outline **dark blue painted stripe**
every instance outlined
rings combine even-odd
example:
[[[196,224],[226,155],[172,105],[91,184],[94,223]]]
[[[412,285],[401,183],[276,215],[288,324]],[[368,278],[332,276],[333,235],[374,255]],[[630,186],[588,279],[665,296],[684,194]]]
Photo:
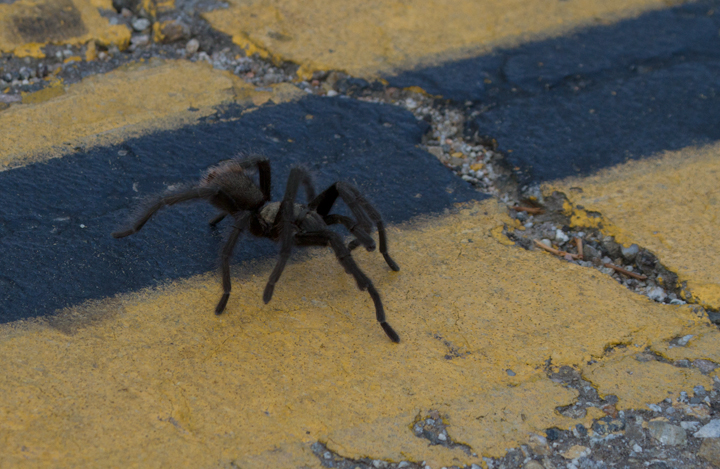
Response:
[[[476,115],[466,130],[495,138],[512,166],[516,167],[520,183],[534,183],[568,176],[589,174],[601,168],[694,144],[708,143],[720,139],[720,1],[714,0],[688,4],[667,10],[652,12],[614,25],[589,28],[565,37],[532,43],[477,58],[406,73],[389,79],[392,86],[417,86],[459,102],[472,101]]]
[[[242,109],[233,107],[199,125],[130,140],[119,146],[102,148],[0,173],[0,323],[46,315],[60,308],[216,269],[223,234],[209,229],[207,222],[215,213],[209,205],[200,203],[172,207],[159,212],[140,233],[118,241],[110,237],[144,196],[163,191],[168,185],[195,181],[207,167],[242,150],[267,155],[273,164],[273,198],[281,199],[290,166],[303,163],[314,175],[318,191],[339,179],[353,182],[374,202],[388,222],[399,222],[421,214],[439,212],[457,202],[483,197],[453,175],[433,157],[417,147],[427,126],[409,113],[393,106],[369,104],[350,100],[309,97],[298,102],[266,107],[238,118]],[[267,240],[248,239],[238,244],[235,262],[276,255],[277,247]]]

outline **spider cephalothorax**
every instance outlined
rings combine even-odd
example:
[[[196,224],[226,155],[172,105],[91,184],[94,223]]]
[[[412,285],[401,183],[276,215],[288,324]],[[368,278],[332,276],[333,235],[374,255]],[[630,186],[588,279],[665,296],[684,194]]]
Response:
[[[229,261],[240,234],[245,229],[255,236],[268,238],[281,243],[280,256],[266,286],[263,296],[265,304],[271,300],[274,288],[283,271],[293,246],[330,246],[346,272],[354,277],[360,290],[369,292],[375,306],[377,320],[392,341],[399,342],[399,336],[386,321],[384,310],[379,294],[368,277],[360,269],[351,256],[351,251],[361,245],[371,252],[376,246],[370,234],[373,223],[377,227],[381,253],[391,269],[398,272],[399,267],[388,254],[385,229],[379,213],[352,185],[337,181],[316,197],[313,185],[306,171],[296,167],[291,170],[282,202],[271,202],[271,173],[269,161],[262,157],[227,160],[208,170],[197,185],[174,191],[159,198],[149,205],[135,221],[132,228],[111,234],[116,238],[126,237],[139,231],[155,212],[165,206],[196,199],[205,199],[222,212],[209,223],[214,226],[229,214],[234,220],[233,227],[222,251],[221,260],[222,279],[224,292],[215,310],[220,315],[225,309],[231,290]],[[355,218],[329,213],[338,196],[345,202]],[[327,227],[334,224],[342,224],[354,237],[346,247],[340,235]],[[301,183],[310,202],[306,205],[294,202]],[[259,172],[259,185],[254,182],[247,171],[255,167]]]

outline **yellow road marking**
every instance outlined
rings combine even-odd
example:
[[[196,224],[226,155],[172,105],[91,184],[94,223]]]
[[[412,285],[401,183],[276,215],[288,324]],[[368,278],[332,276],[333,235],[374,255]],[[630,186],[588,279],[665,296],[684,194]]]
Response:
[[[625,164],[601,172],[589,178],[575,179],[547,185],[545,191],[559,190],[565,193],[573,206],[582,206],[584,210],[575,210],[574,224],[581,226],[604,222],[606,233],[616,236],[618,241],[627,245],[635,243],[652,251],[667,268],[678,274],[680,283],[687,282],[687,290],[698,303],[714,309],[720,308],[720,239],[717,235],[720,229],[720,187],[717,182],[720,177],[720,143],[699,148],[688,148],[674,152],[668,152],[655,158]],[[586,215],[587,211],[599,212],[604,217],[592,219]]]
[[[666,0],[611,0],[600,2],[592,0],[574,0],[570,2],[551,0],[417,0],[405,1],[391,0],[341,1],[319,0],[296,0],[248,1],[230,0],[232,8],[215,10],[204,15],[215,28],[232,36],[234,41],[250,52],[301,64],[300,74],[306,77],[315,70],[340,70],[355,76],[375,77],[379,75],[426,65],[432,65],[479,55],[497,47],[510,47],[529,40],[560,36],[580,27],[617,21],[635,16],[643,12],[667,7]]]
[[[99,14],[98,7],[112,8],[111,2],[104,0],[20,0],[10,4],[0,4],[0,52],[13,52],[19,56],[44,57],[41,47],[49,43],[78,45],[93,41],[106,45],[114,44],[124,49],[129,43],[131,33],[125,25],[110,25],[108,21]]]
[[[23,96],[23,104],[13,106],[0,113],[0,165],[5,168],[45,159],[61,156],[79,145],[86,147],[116,143],[131,137],[152,131],[177,128],[216,112],[214,107],[225,102],[237,101],[254,107],[269,101],[278,103],[298,98],[302,93],[290,84],[275,85],[271,91],[256,92],[254,88],[229,72],[215,70],[208,64],[183,61],[158,61],[134,64],[103,75],[92,76],[79,83],[65,87],[59,82],[45,90]]]
[[[597,271],[497,242],[493,230],[509,220],[505,207],[492,200],[470,205],[453,214],[390,228],[391,251],[403,270],[391,273],[378,253],[357,252],[356,257],[382,294],[389,320],[403,338],[399,346],[390,342],[375,321],[372,303],[327,251],[318,251],[308,260],[288,266],[270,304],[265,306],[260,298],[272,262],[240,268],[226,314],[217,318],[212,311],[220,293],[220,281],[214,273],[68,310],[52,320],[0,326],[0,362],[5,364],[0,380],[0,442],[0,466],[24,463],[59,466],[176,466],[215,467],[233,461],[241,467],[321,467],[308,448],[318,439],[343,456],[425,461],[433,467],[479,463],[481,456],[502,456],[506,449],[526,442],[529,434],[554,426],[567,428],[579,422],[560,416],[554,408],[572,403],[578,393],[550,381],[543,371],[549,358],[554,366],[582,366],[593,358],[603,364],[617,358],[604,355],[608,345],[624,343],[628,354],[646,349],[663,350],[673,337],[702,333],[717,340],[718,330],[688,306],[660,305],[631,292]],[[640,384],[628,373],[591,373],[597,388],[631,396],[651,378],[661,393],[687,391],[709,379],[695,372],[665,379],[666,369],[650,363],[631,364],[644,373]],[[414,436],[410,428],[418,414],[434,408],[447,415],[451,437],[472,447],[479,457],[432,445]],[[695,356],[704,342],[691,343]]]

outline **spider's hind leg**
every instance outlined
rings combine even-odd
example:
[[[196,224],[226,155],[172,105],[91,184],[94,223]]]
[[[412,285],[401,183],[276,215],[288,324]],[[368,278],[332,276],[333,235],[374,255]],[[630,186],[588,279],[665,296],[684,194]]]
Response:
[[[352,257],[350,251],[343,243],[342,238],[336,233],[329,230],[307,233],[299,233],[294,236],[295,244],[303,246],[325,246],[330,245],[335,253],[339,263],[343,266],[346,272],[350,274],[355,278],[358,288],[362,291],[367,291],[371,297],[375,306],[377,320],[390,340],[396,343],[400,342],[399,336],[387,322],[382,302],[378,293],[371,281],[362,271]]]

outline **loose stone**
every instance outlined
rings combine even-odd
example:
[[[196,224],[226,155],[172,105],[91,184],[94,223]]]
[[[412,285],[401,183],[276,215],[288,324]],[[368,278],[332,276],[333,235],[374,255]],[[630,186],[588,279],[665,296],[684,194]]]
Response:
[[[540,463],[539,462],[534,460],[529,460],[523,467],[523,469],[544,469],[544,466]]]
[[[143,31],[150,27],[150,23],[151,24],[149,20],[144,18],[139,18],[131,22],[134,29],[139,32]]]
[[[637,244],[633,244],[629,247],[621,247],[621,253],[624,258],[629,261],[633,261],[638,253],[639,252],[639,248]]]
[[[561,455],[566,459],[570,459],[573,460],[581,457],[588,456],[591,452],[591,450],[585,446],[575,445],[570,448]]]
[[[720,438],[720,419],[712,419],[709,423],[702,427],[699,431],[694,434],[695,437],[700,438]]]
[[[717,368],[716,364],[708,360],[702,359],[695,359],[692,363],[701,373],[706,374],[711,372]]]
[[[665,445],[678,446],[683,446],[687,444],[687,436],[685,431],[683,428],[661,421],[652,421],[648,423],[651,436]]]
[[[199,49],[199,41],[196,39],[191,39],[187,42],[186,47],[186,51],[188,54],[192,54],[196,53]]]
[[[716,467],[720,466],[720,439],[714,438],[709,438],[704,440],[702,444],[698,453],[699,457],[707,461]]]

